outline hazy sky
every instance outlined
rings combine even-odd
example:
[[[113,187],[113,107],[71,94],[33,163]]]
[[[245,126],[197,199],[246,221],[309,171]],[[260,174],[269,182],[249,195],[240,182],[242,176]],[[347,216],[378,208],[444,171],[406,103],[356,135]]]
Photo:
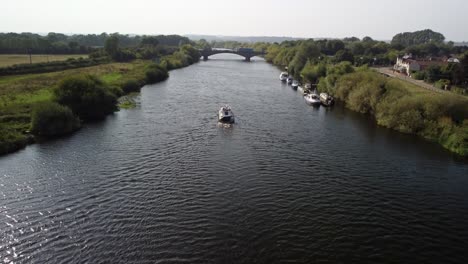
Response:
[[[384,1],[376,0],[235,0],[228,1],[200,0],[50,0],[1,0],[0,32],[40,32],[89,33],[114,32],[144,34],[199,34],[249,36],[337,37],[355,36],[362,37],[367,35],[380,40],[391,39],[396,33],[429,28],[444,34],[448,40],[468,40],[468,0],[388,0]]]

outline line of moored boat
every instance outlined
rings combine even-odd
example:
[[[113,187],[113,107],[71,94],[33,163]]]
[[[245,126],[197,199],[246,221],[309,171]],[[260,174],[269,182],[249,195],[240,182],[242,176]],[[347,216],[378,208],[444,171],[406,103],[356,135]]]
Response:
[[[320,95],[317,94],[315,89],[312,89],[312,85],[309,83],[302,85],[298,80],[294,80],[287,72],[282,72],[279,77],[281,81],[286,83],[291,86],[294,90],[297,90],[302,93],[307,104],[314,106],[321,106],[319,105],[327,106],[331,106],[334,102],[334,98],[326,93],[320,93]],[[227,124],[231,124],[235,122],[234,114],[230,106],[227,105],[220,108],[218,112],[218,122]]]
[[[334,102],[334,98],[326,93],[317,94],[316,89],[312,89],[312,85],[310,83],[306,83],[304,86],[297,80],[296,80],[286,72],[282,72],[279,77],[280,81],[284,82],[291,86],[295,90],[297,90],[302,93],[306,102],[307,103],[313,106],[321,106],[319,105],[327,106],[331,106]]]

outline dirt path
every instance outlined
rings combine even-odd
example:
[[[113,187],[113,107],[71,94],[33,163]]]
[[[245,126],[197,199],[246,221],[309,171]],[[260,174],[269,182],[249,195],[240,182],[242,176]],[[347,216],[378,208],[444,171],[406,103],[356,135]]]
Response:
[[[430,84],[424,82],[424,81],[420,80],[416,80],[410,77],[403,74],[401,74],[397,72],[393,72],[393,70],[389,68],[379,68],[375,67],[371,69],[373,69],[389,77],[395,78],[412,83],[418,86],[435,92],[442,93],[448,93],[448,91],[442,90],[437,88]]]

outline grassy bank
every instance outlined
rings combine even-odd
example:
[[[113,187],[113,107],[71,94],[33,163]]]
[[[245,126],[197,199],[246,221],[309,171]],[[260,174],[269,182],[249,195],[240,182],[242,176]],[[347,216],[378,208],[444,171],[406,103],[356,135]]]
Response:
[[[82,58],[88,58],[88,54],[68,55],[53,55],[39,54],[35,54],[31,56],[32,60],[32,63],[39,63],[57,61],[64,61],[71,58],[75,59]],[[5,67],[17,64],[30,64],[30,59],[29,55],[21,54],[0,54],[0,67]]]
[[[319,90],[326,91],[345,103],[347,108],[361,113],[374,115],[377,124],[405,133],[414,134],[440,144],[447,149],[462,156],[468,156],[468,98],[449,93],[441,94],[425,89],[404,81],[386,77],[369,70],[363,70],[357,72],[345,74],[338,78],[334,85],[319,85]],[[326,77],[320,81],[327,82]]]
[[[145,69],[152,62],[139,60],[129,63],[113,63],[89,67],[49,73],[20,75],[14,76],[0,77],[0,154],[8,153],[25,146],[27,143],[32,141],[32,137],[29,133],[31,118],[31,112],[34,107],[39,104],[52,101],[53,97],[53,91],[62,80],[70,77],[88,74],[92,74],[98,76],[109,86],[119,87],[128,80],[140,80],[144,82],[145,76]]]
[[[85,83],[95,78],[95,83],[107,90],[114,96],[118,97],[137,92],[146,84],[155,83],[165,80],[168,76],[167,70],[188,66],[198,61],[199,55],[197,51],[189,46],[182,46],[178,52],[162,58],[163,66],[157,65],[148,60],[136,60],[126,63],[111,63],[94,66],[47,73],[19,75],[0,77],[0,155],[15,151],[34,141],[34,137],[31,133],[31,119],[34,109],[41,109],[42,117],[37,119],[46,124],[40,123],[42,128],[48,128],[47,121],[51,126],[55,125],[57,119],[70,121],[69,125],[58,126],[58,130],[66,127],[66,131],[59,131],[57,135],[74,131],[76,127],[68,111],[54,104],[59,103],[73,110],[73,114],[86,122],[86,118],[76,110],[93,108],[98,105],[76,105],[83,101],[77,97],[67,104],[57,99],[57,88],[64,89],[64,80],[69,81],[69,88],[72,89],[73,83]],[[133,107],[134,103],[130,97],[125,97],[119,101],[121,108]],[[87,113],[86,117],[91,114],[99,116],[99,112],[94,113]],[[66,92],[61,95],[66,96]]]

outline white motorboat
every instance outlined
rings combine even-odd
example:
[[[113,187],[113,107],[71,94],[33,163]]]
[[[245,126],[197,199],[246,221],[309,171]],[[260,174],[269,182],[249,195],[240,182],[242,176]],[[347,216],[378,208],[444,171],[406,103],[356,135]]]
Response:
[[[325,106],[331,106],[334,102],[334,101],[333,97],[329,95],[326,93],[320,93],[320,99],[321,103]]]
[[[234,115],[230,107],[228,106],[224,106],[223,108],[222,106],[218,113],[218,121],[224,123],[234,123]]]
[[[316,94],[316,93],[312,93],[304,96],[304,98],[308,104],[312,105],[313,106],[320,106],[321,103],[319,95]]]
[[[288,77],[288,73],[286,72],[282,72],[280,75],[279,79],[283,82],[286,82]]]
[[[297,89],[299,86],[299,82],[297,80],[293,80],[292,84],[291,85],[293,89]]]
[[[293,80],[294,79],[290,76],[288,76],[286,80],[287,84],[292,84]]]

